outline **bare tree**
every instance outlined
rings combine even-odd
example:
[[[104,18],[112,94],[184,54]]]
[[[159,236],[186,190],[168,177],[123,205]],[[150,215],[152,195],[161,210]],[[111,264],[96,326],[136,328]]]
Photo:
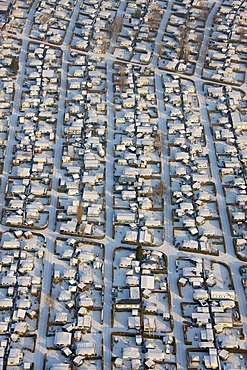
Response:
[[[15,57],[13,57],[11,63],[9,67],[11,71],[15,74],[17,74],[17,73],[19,69],[19,59]]]
[[[55,305],[55,302],[54,298],[50,295],[46,295],[45,298],[45,303],[49,308],[50,310],[54,309]]]
[[[179,27],[179,33],[178,40],[180,47],[180,57],[182,57],[184,49],[184,45],[185,45],[187,41],[187,37],[189,29],[186,23],[185,24]]]
[[[136,257],[138,261],[142,261],[143,259],[143,251],[141,245],[138,245],[137,250],[137,252]]]
[[[80,181],[79,184],[79,186],[78,189],[80,193],[83,189],[83,184],[84,186],[83,182]]]
[[[109,46],[109,41],[107,39],[103,39],[102,41],[101,48],[103,54],[105,54]]]
[[[246,29],[241,27],[242,28],[239,28],[238,32],[240,36],[240,38],[245,38],[246,40],[247,36],[247,30]]]
[[[189,61],[188,60],[190,53],[190,45],[188,41],[186,40],[185,44],[184,42],[183,53],[183,58],[185,61]]]
[[[158,50],[158,56],[161,58],[163,54],[163,49],[162,45],[161,45]]]
[[[163,181],[159,181],[153,188],[153,196],[156,197],[160,198],[164,196],[167,192],[167,187]]]
[[[77,220],[77,224],[80,225],[82,221],[82,217],[84,213],[84,208],[80,202],[77,208],[77,212],[76,214]]]
[[[206,21],[208,17],[210,12],[210,8],[205,4],[203,7],[201,7],[200,17],[202,21],[206,22]]]
[[[161,21],[162,19],[162,9],[161,7],[157,5],[153,5],[150,9],[149,24],[150,28],[154,29],[158,29]]]
[[[197,35],[197,41],[199,45],[201,45],[203,41],[203,37],[204,38],[202,33],[198,34]]]
[[[119,76],[119,82],[118,82],[120,90],[123,91],[125,88],[127,84],[127,71],[125,67],[121,66],[120,67],[118,72]]]
[[[134,16],[138,18],[141,18],[142,14],[142,11],[140,9],[136,9]]]
[[[112,38],[116,39],[122,28],[123,22],[122,18],[115,18],[113,22],[109,25],[108,30],[109,30],[109,34],[110,38]]]
[[[159,154],[160,156],[161,154],[161,153],[164,147],[164,133],[159,130],[158,130],[155,135],[154,138],[154,147],[158,150]]]

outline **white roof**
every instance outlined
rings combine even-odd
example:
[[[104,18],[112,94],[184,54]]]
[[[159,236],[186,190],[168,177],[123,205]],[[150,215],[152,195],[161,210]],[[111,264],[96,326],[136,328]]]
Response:
[[[144,289],[154,289],[154,276],[144,275],[142,275],[141,278],[141,288]]]
[[[72,336],[72,334],[67,332],[57,332],[55,335],[54,341],[54,345],[57,346],[66,346],[71,344]]]
[[[56,363],[58,364],[53,364],[50,368],[50,370],[69,370],[70,368],[69,364],[61,363]]]

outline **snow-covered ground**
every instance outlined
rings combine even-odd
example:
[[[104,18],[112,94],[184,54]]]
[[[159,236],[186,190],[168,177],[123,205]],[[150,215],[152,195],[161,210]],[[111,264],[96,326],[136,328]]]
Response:
[[[186,336],[190,346],[185,340],[184,330],[188,317],[200,306],[193,301],[193,288],[187,282],[180,287],[178,280],[183,277],[183,268],[191,267],[195,261],[203,259],[202,278],[212,269],[218,290],[234,290],[241,320],[239,326],[247,336],[247,309],[240,268],[243,264],[236,254],[235,246],[236,240],[231,227],[231,212],[240,208],[234,203],[239,191],[238,187],[226,188],[221,172],[229,142],[214,139],[219,119],[227,115],[217,110],[217,104],[232,104],[225,90],[221,101],[208,96],[208,87],[227,87],[226,80],[212,82],[211,76],[205,69],[205,57],[211,41],[215,18],[225,2],[221,0],[210,1],[201,39],[197,44],[197,57],[184,63],[180,55],[173,67],[175,49],[166,49],[171,32],[178,32],[177,21],[184,25],[185,2],[167,1],[148,2],[142,6],[121,0],[111,6],[103,2],[78,0],[69,7],[54,10],[52,5],[44,2],[58,20],[48,32],[37,22],[41,9],[39,1],[35,0],[28,11],[24,12],[25,25],[21,31],[11,35],[9,28],[3,31],[4,35],[18,39],[22,42],[9,123],[3,172],[1,176],[0,207],[3,212],[1,229],[4,233],[1,243],[8,239],[6,217],[22,214],[19,204],[17,210],[10,207],[10,200],[25,199],[31,185],[26,183],[24,198],[11,193],[12,184],[23,186],[23,178],[15,179],[18,172],[12,162],[18,143],[16,132],[23,134],[26,125],[18,122],[28,111],[20,108],[28,89],[25,84],[30,76],[25,74],[30,63],[30,42],[36,49],[33,59],[44,50],[57,50],[56,61],[47,69],[37,68],[38,73],[56,69],[59,84],[52,115],[55,121],[46,120],[55,134],[46,153],[52,159],[48,175],[50,182],[44,184],[48,197],[38,197],[45,211],[31,229],[44,226],[41,247],[45,255],[37,262],[35,277],[43,267],[40,301],[31,304],[38,313],[38,319],[28,319],[29,330],[35,331],[36,337],[34,355],[24,352],[24,362],[34,362],[34,369],[53,369],[53,364],[65,363],[76,369],[74,357],[79,354],[78,343],[92,343],[94,352],[91,360],[82,358],[80,369],[115,369],[119,360],[123,369],[130,369],[134,359],[125,354],[129,348],[141,361],[136,368],[147,369],[148,351],[155,348],[163,356],[160,364],[155,364],[156,369],[187,369],[187,353],[199,356],[200,368],[204,368],[203,357],[208,351],[197,353],[200,327],[190,324]],[[71,331],[75,337],[80,336],[76,328],[78,317],[88,317],[91,324],[83,327],[83,339],[73,339],[72,352],[66,357],[54,342],[56,333],[69,333],[63,322],[56,322],[56,314],[67,313],[66,324],[73,324]],[[139,185],[121,182],[125,170],[142,167],[128,165],[143,155],[146,168],[152,174],[147,178],[135,175]],[[166,263],[162,273],[153,270],[148,264],[158,260],[143,258],[140,266],[137,247],[150,251],[163,252]],[[141,303],[137,309],[118,309],[121,300],[129,299],[131,285],[141,291]],[[166,190],[162,201],[155,200],[144,207],[145,200],[150,201],[151,197],[145,187],[152,190],[159,181],[165,184]],[[185,242],[201,243],[208,238],[212,242],[206,251],[195,247],[190,251],[180,247]],[[160,8],[161,19],[157,30],[149,24],[148,18],[156,5]],[[210,177],[209,181],[196,188],[193,178],[202,158],[203,162],[200,175]],[[110,37],[108,17],[125,20],[117,26],[120,34]],[[155,276],[155,286],[148,292],[138,288],[148,275]],[[246,366],[246,359],[233,351],[227,361]],[[228,335],[238,338],[241,350],[247,347],[238,331],[229,328]],[[135,214],[135,221],[116,222],[117,214]],[[123,200],[122,190],[138,191],[143,195]],[[149,151],[157,131],[162,141],[160,148]],[[100,164],[99,168],[85,169],[85,157]],[[148,305],[157,308],[154,325],[150,330],[153,316],[145,311]],[[93,175],[101,177],[98,185],[82,183],[85,174],[92,183]],[[200,7],[195,0],[186,5],[194,16]],[[75,193],[71,197],[67,189],[62,194],[64,183],[77,186]],[[134,264],[119,268],[120,258],[130,257]],[[22,337],[15,348],[34,346]],[[149,230],[153,239],[141,241],[140,233]],[[78,228],[83,222],[87,226],[93,224],[92,232],[85,232]],[[83,204],[83,214],[80,221],[74,209]],[[67,236],[61,235],[62,225],[72,226]],[[196,218],[198,210],[207,215],[200,224]],[[158,228],[142,224],[146,219],[157,222]],[[130,47],[121,47],[128,39],[128,31],[133,37]],[[95,204],[100,206],[98,215],[88,216],[88,209],[95,212]],[[69,174],[69,168],[79,164],[79,173]],[[184,218],[196,228],[195,234],[184,224]],[[246,73],[244,82],[240,87],[242,95],[246,94]],[[169,57],[160,50],[170,50],[172,58],[167,65]],[[7,297],[7,289],[1,286],[1,297]],[[246,238],[241,225],[236,224],[235,228],[239,227],[239,234]],[[164,337],[170,334],[172,343],[165,344]],[[25,229],[24,220],[18,228],[14,223],[12,229]],[[65,131],[74,124],[76,134]],[[199,125],[190,122],[195,117],[199,117]],[[70,295],[70,299],[60,299],[62,293]],[[148,142],[144,151],[144,144],[137,144],[146,138]],[[87,42],[79,47],[77,43],[80,38]],[[85,309],[81,301],[93,303]],[[219,334],[216,343],[220,350],[221,338]],[[0,258],[5,258],[10,253],[3,251]],[[78,134],[77,120],[83,127]],[[90,195],[101,198],[91,202]],[[143,342],[138,344],[138,335],[142,335]],[[148,131],[143,134],[136,130],[143,128]],[[104,153],[94,155],[100,147]],[[208,231],[215,234],[205,239]],[[187,205],[183,214],[181,210],[185,202]],[[86,188],[88,200],[83,199]],[[193,138],[193,131],[200,133]],[[237,179],[230,173],[229,179]],[[154,130],[150,135],[147,127]],[[151,39],[146,40],[145,31]],[[35,143],[31,151],[34,156]],[[238,131],[234,131],[236,141]],[[157,337],[152,341],[152,334]]]

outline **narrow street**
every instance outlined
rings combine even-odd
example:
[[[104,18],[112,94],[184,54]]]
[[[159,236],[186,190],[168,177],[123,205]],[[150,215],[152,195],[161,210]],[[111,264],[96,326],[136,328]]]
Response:
[[[106,179],[105,189],[106,211],[106,236],[104,241],[105,249],[104,283],[104,295],[103,318],[103,324],[102,329],[103,333],[104,367],[106,370],[111,362],[111,325],[112,303],[111,299],[112,283],[112,264],[115,245],[113,237],[113,203],[114,169],[113,165],[114,157],[114,126],[113,81],[113,71],[112,62],[108,60],[107,65],[107,131],[106,161],[105,179]]]

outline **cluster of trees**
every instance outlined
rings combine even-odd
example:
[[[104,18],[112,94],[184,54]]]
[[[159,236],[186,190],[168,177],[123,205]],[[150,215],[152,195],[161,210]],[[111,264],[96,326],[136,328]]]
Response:
[[[83,235],[85,230],[85,225],[83,224],[82,223],[84,212],[84,208],[82,204],[80,202],[79,205],[77,207],[76,217],[77,221],[77,232]]]
[[[156,30],[159,28],[161,20],[162,20],[163,15],[163,11],[161,7],[159,5],[155,4],[150,9],[149,21],[149,25],[150,29],[155,30]]]
[[[128,76],[127,75],[127,71],[126,67],[122,66],[121,65],[118,72],[119,76],[118,84],[121,91],[122,91],[126,88]]]
[[[109,37],[112,38],[116,38],[120,32],[123,24],[123,19],[121,18],[115,18],[113,22],[110,24],[108,26]]]
[[[79,205],[77,207],[77,211],[76,215],[77,219],[77,224],[80,225],[82,221],[82,219],[84,212],[84,208],[80,202]]]
[[[164,133],[159,130],[155,133],[154,140],[154,146],[158,151],[159,155],[161,155],[161,153],[164,147]]]
[[[109,39],[106,38],[102,40],[101,49],[103,54],[106,53],[109,47],[111,39],[116,40],[119,33],[120,33],[122,26],[123,22],[122,18],[115,18],[112,22],[107,25],[106,30],[107,31],[109,35]]]
[[[184,25],[180,26],[179,28],[179,32],[178,39],[180,48],[179,51],[179,57],[185,59],[183,60],[188,61],[190,52],[190,43],[188,37],[190,29],[188,24],[190,20],[189,13],[189,11],[186,15],[185,21]],[[206,0],[203,3],[198,5],[200,8],[200,20],[204,22],[206,22],[210,12],[210,8]],[[197,40],[198,44],[201,44],[203,39],[203,34],[201,34],[197,36]]]
[[[19,61],[17,57],[16,57],[12,58],[12,59],[11,63],[9,67],[12,72],[12,73],[17,74],[17,73],[19,69]]]
[[[241,27],[242,28],[237,29],[239,30],[237,31],[240,36],[241,40],[243,38],[247,39],[247,30],[246,29]]]
[[[178,39],[180,47],[180,58],[182,58],[186,61],[188,60],[189,52],[189,43],[188,36],[189,28],[186,20],[185,24],[179,27],[179,35]]]
[[[45,302],[46,306],[48,306],[50,310],[54,309],[55,305],[55,301],[54,298],[50,295],[45,295]]]
[[[157,198],[161,198],[165,195],[167,194],[167,188],[166,184],[162,181],[159,181],[153,188],[153,196]]]
[[[109,41],[107,39],[103,39],[102,41],[101,48],[103,54],[105,54],[107,51],[109,47]]]

